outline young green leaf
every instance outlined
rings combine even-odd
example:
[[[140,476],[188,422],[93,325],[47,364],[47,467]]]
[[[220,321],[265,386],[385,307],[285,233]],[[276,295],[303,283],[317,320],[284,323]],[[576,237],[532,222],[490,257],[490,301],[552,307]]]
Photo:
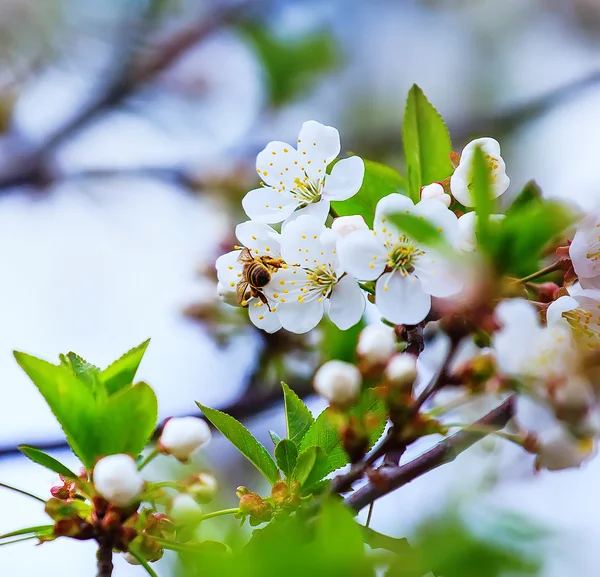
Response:
[[[485,157],[485,154],[482,148],[476,147],[473,157],[472,172],[472,190],[475,203],[475,209],[477,217],[476,232],[478,244],[482,251],[487,252],[491,241],[490,236],[490,217],[494,210],[494,200],[492,199],[491,180],[491,168]]]
[[[275,431],[269,430],[269,435],[275,447],[282,439],[279,436]]]
[[[296,444],[292,441],[288,439],[284,439],[278,443],[275,449],[275,456],[277,464],[286,477],[290,477],[293,473],[298,459],[298,449]]]
[[[31,534],[37,536],[47,535],[52,533],[54,525],[44,525],[40,526],[34,526],[25,528],[0,535],[0,539],[4,539],[14,537]]]
[[[400,213],[396,213],[389,216],[389,220],[410,237],[420,243],[431,246],[445,246],[444,236],[441,230],[430,222],[419,216],[412,214]]]
[[[365,172],[362,185],[357,194],[346,201],[332,202],[332,207],[339,216],[362,215],[368,225],[371,225],[374,219],[376,204],[382,198],[396,191],[406,195],[407,187],[406,180],[394,169],[386,165],[372,161],[364,160]]]
[[[105,396],[105,391],[101,384],[99,377],[100,370],[96,367],[88,362],[80,356],[73,352],[70,352],[65,355],[60,355],[61,363],[70,368],[76,377],[87,385],[96,397],[101,396],[99,397]]]
[[[282,382],[282,386],[284,395],[284,403],[286,418],[287,437],[296,444],[301,442],[302,438],[314,422],[314,419],[310,411],[304,403],[298,396],[286,383]]]
[[[29,376],[45,399],[51,410],[60,424],[73,451],[87,468],[91,468],[94,464],[97,453],[98,442],[97,429],[97,413],[95,399],[91,390],[73,374],[69,368],[63,365],[57,366],[21,352],[15,351],[14,355],[18,363]]]
[[[505,213],[509,215],[517,212],[532,204],[540,204],[543,198],[541,189],[534,179],[528,182],[527,182],[522,190],[515,198]]]
[[[261,443],[253,437],[251,433],[238,421],[232,417],[222,412],[197,403],[206,418],[246,457],[266,478],[272,485],[279,481],[279,476],[276,464],[273,459]]]
[[[32,461],[66,478],[75,479],[79,477],[77,475],[53,457],[34,447],[27,445],[19,445],[18,448],[20,452]]]
[[[441,181],[452,174],[453,168],[449,158],[452,151],[450,136],[442,117],[426,98],[423,92],[417,85],[413,85],[409,93],[404,114],[403,129],[403,138],[410,198],[416,203],[420,198],[420,190],[422,186]]]
[[[296,466],[293,475],[294,479],[302,486],[304,485],[312,470],[319,454],[322,450],[316,446],[311,446],[300,452],[298,456]]]
[[[99,419],[98,424],[99,430],[98,454],[103,456],[122,453],[137,455],[143,450],[151,437],[157,423],[158,405],[155,393],[148,384],[141,382],[131,387],[122,389],[110,396],[104,405],[99,408]]]
[[[106,388],[109,396],[124,387],[132,384],[144,354],[150,342],[150,338],[128,352],[100,373],[100,377]]]

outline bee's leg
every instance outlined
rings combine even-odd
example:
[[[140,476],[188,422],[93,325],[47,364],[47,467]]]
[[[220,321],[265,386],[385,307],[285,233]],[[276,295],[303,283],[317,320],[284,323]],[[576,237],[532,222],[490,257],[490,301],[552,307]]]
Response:
[[[262,257],[262,260],[264,264],[273,268],[277,269],[281,268],[283,263],[283,259],[279,258],[275,259],[276,258],[266,257]]]
[[[258,291],[256,291],[257,295],[256,295],[267,307],[269,311],[270,312],[271,312],[271,308],[267,298],[262,292]]]

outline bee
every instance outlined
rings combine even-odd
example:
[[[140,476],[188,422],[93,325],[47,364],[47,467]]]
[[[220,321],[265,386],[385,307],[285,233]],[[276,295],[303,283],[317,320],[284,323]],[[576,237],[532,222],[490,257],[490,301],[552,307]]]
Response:
[[[242,278],[238,283],[236,289],[238,303],[243,306],[248,306],[247,301],[252,297],[259,298],[271,310],[267,299],[262,290],[270,281],[272,272],[282,267],[282,263],[281,259],[276,259],[266,256],[254,257],[248,248],[243,248],[237,261],[243,264]]]

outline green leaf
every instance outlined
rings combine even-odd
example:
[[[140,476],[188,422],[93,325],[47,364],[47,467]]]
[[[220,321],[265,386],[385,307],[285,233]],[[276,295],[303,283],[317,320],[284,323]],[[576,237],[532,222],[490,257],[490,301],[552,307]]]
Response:
[[[97,421],[97,415],[95,399],[91,390],[71,372],[69,368],[63,365],[57,366],[21,352],[15,351],[14,355],[18,363],[29,376],[45,399],[51,410],[60,424],[72,449],[87,468],[91,468],[94,464],[97,453],[98,442],[96,425]]]
[[[304,485],[310,474],[314,466],[318,456],[318,453],[323,450],[316,446],[311,446],[299,453],[296,466],[293,475],[294,479],[302,486]]]
[[[310,411],[304,403],[298,396],[285,382],[281,383],[283,390],[286,419],[287,437],[296,444],[301,442],[302,438],[314,422],[314,419]]]
[[[88,386],[95,396],[105,396],[105,393],[100,381],[99,376],[100,370],[95,366],[89,363],[74,352],[70,352],[65,355],[60,355],[61,363],[68,367],[79,380],[83,382]]]
[[[491,184],[490,180],[491,174],[491,168],[486,159],[484,151],[481,147],[476,147],[473,157],[472,172],[472,192],[475,203],[475,209],[477,217],[476,222],[476,232],[479,248],[486,253],[490,242],[490,217],[494,211],[494,201],[492,197]]]
[[[452,150],[450,136],[442,117],[426,98],[423,92],[417,85],[413,85],[408,95],[404,116],[403,127],[403,138],[409,188],[409,196],[416,203],[420,198],[420,190],[422,186],[442,181],[452,174],[453,169],[450,159],[450,154]]]
[[[279,481],[279,476],[276,464],[273,459],[261,443],[253,437],[251,433],[238,421],[232,417],[222,412],[197,403],[206,418],[239,450],[266,478],[272,485]]]
[[[369,226],[373,223],[377,202],[382,198],[394,192],[406,193],[408,184],[405,179],[394,169],[386,165],[372,161],[364,160],[365,168],[363,183],[357,194],[345,201],[332,202],[332,207],[339,216],[362,215]]]
[[[527,183],[519,194],[515,198],[505,213],[508,215],[515,213],[533,204],[539,204],[543,202],[542,191],[538,184],[533,179]]]
[[[275,447],[282,439],[279,436],[275,431],[269,430],[269,435]]]
[[[364,319],[349,329],[344,331],[340,329],[332,322],[325,317],[319,326],[323,333],[323,337],[321,340],[320,351],[323,362],[334,359],[352,363],[356,360],[356,344],[360,333],[366,325]]]
[[[122,388],[132,384],[144,354],[150,342],[150,338],[126,353],[120,358],[100,373],[100,377],[106,388],[108,395],[111,395]]]
[[[47,535],[52,533],[54,525],[44,525],[40,526],[34,526],[25,528],[0,535],[0,539],[4,539],[14,537],[31,534],[38,536]]]
[[[110,396],[105,404],[100,410],[98,425],[99,431],[104,433],[100,436],[98,447],[98,454],[103,456],[113,454],[126,453],[137,455],[144,449],[151,437],[156,427],[158,415],[158,405],[156,396],[152,388],[143,381],[129,388],[122,389]]]
[[[68,468],[53,457],[34,447],[25,444],[17,446],[20,452],[32,461],[66,478],[77,479],[78,477],[75,473]]]
[[[275,449],[275,456],[277,464],[286,477],[290,477],[293,473],[298,459],[298,449],[296,443],[288,439],[284,439],[278,443]]]
[[[443,231],[422,217],[409,213],[396,213],[388,216],[389,220],[401,230],[414,240],[420,243],[431,246],[445,246]]]

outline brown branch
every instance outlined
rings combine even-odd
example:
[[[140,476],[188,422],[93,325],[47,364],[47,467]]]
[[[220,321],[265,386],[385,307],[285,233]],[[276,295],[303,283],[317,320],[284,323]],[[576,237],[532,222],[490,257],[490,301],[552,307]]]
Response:
[[[113,551],[111,540],[100,539],[97,554],[97,577],[111,577],[113,570],[113,561],[112,563]]]
[[[464,430],[442,441],[426,452],[412,461],[400,467],[379,469],[377,473],[377,484],[369,483],[345,499],[345,504],[357,512],[383,496],[392,492],[428,472],[440,466],[454,461],[457,456],[486,436],[486,433]],[[505,427],[514,414],[514,397],[510,397],[502,404],[474,424],[491,430],[499,430]]]

